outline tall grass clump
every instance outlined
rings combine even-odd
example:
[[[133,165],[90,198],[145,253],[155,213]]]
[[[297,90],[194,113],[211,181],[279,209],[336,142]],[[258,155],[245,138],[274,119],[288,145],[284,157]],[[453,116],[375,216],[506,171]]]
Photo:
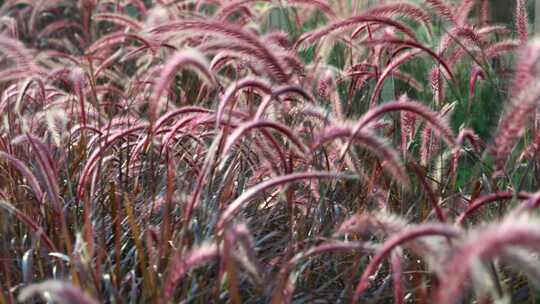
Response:
[[[540,43],[530,31],[530,4],[523,0],[512,0],[513,22],[510,26],[492,22],[492,2],[468,0],[373,1],[275,1],[253,0],[217,1],[93,1],[44,1],[0,0],[0,304],[21,303],[533,303],[540,298],[540,220],[537,209],[540,204],[540,123],[537,109],[540,101]]]

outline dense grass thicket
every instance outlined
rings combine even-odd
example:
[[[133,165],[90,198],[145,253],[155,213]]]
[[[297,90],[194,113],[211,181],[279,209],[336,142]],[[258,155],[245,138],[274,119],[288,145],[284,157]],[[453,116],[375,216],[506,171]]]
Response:
[[[540,41],[532,39],[529,2],[522,0],[507,0],[514,17],[508,25],[494,23],[491,0],[332,1],[318,0],[103,0],[0,0],[0,303],[444,303],[537,303],[540,299],[540,122],[538,111],[540,99]]]

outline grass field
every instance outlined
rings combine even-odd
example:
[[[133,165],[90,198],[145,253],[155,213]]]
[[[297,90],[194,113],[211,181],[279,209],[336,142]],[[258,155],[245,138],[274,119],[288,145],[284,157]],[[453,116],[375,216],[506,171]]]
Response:
[[[506,24],[496,23],[493,0],[356,1],[352,0],[185,0],[84,0],[74,1],[0,0],[0,304],[21,303],[538,303],[540,299],[540,143],[540,42],[532,32],[534,1],[508,0],[513,18]]]

